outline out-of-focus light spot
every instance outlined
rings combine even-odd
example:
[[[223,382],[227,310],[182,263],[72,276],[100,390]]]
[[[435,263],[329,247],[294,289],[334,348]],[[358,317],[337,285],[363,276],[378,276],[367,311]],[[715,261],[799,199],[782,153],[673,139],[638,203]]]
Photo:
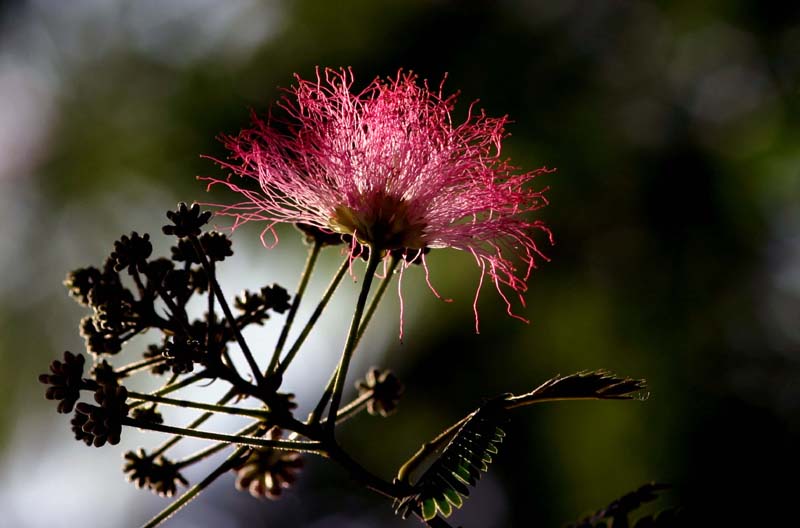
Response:
[[[626,102],[619,111],[619,122],[620,128],[630,142],[638,145],[655,147],[667,140],[668,129],[669,107],[655,98],[644,97]]]
[[[770,96],[771,89],[769,80],[760,69],[742,64],[733,64],[705,74],[698,80],[691,106],[691,110],[694,115],[701,119],[718,123],[732,120],[756,109]]]
[[[769,281],[762,312],[765,325],[771,332],[770,339],[778,352],[785,352],[796,359],[800,359],[800,293],[800,207],[790,206],[772,211],[772,230],[773,234],[770,246],[768,266]]]
[[[177,65],[187,64],[212,55],[221,54],[229,58],[245,54],[278,31],[282,23],[281,11],[275,3],[252,0],[237,0],[222,2],[215,0],[181,0],[166,2],[155,0],[146,0],[127,4],[125,18],[130,30],[134,47],[149,55],[153,59]]]
[[[19,265],[19,256],[23,254],[25,246],[35,226],[34,220],[37,207],[35,197],[30,187],[30,181],[16,181],[0,178],[0,269],[3,279],[0,283],[0,299],[7,298],[23,284],[29,268]]]
[[[774,95],[765,64],[756,47],[752,35],[725,25],[714,24],[699,31],[683,35],[678,38],[668,73],[678,103],[684,105],[699,120],[714,123],[729,122],[755,110]]]
[[[28,419],[15,428],[16,433],[6,454],[12,455],[0,461],[0,473],[4,474],[0,486],[0,509],[3,513],[0,525],[20,528],[86,526],[106,526],[110,528],[127,525],[123,519],[126,496],[118,491],[129,486],[119,474],[114,482],[98,478],[110,466],[115,468],[121,465],[119,451],[89,448],[79,442],[67,443],[61,441],[61,436],[69,433],[64,430],[67,419],[55,421],[48,416],[47,425]],[[63,468],[66,459],[72,467],[82,467],[82,471],[54,471],[55,468]],[[52,437],[52,443],[46,440]]]
[[[243,56],[278,32],[283,20],[281,6],[276,2],[262,2],[255,0],[231,0],[224,2],[213,0],[174,0],[167,2],[148,0],[133,2],[98,0],[78,0],[67,2],[56,0],[33,0],[31,11],[31,25],[43,27],[53,45],[49,52],[73,63],[87,63],[117,51],[137,50],[147,55],[153,60],[176,66],[185,65],[216,55],[231,59]]]
[[[5,55],[0,55],[0,153],[0,181],[24,178],[31,170],[42,155],[53,112],[53,87],[48,78],[29,65]]]

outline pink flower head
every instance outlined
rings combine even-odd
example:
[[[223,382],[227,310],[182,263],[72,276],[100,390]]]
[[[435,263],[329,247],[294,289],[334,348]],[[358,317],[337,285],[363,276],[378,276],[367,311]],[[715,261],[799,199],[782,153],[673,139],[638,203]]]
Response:
[[[552,244],[552,236],[545,225],[527,214],[546,205],[545,190],[532,190],[527,185],[547,168],[521,174],[500,155],[506,117],[491,118],[471,107],[463,123],[454,125],[451,113],[457,95],[443,96],[442,89],[432,91],[413,74],[400,71],[395,78],[373,80],[363,91],[354,92],[352,71],[325,69],[311,82],[296,76],[297,83],[277,105],[285,116],[264,120],[253,116],[253,128],[222,140],[232,154],[229,162],[219,162],[234,173],[225,180],[203,178],[226,186],[243,196],[241,203],[221,207],[217,214],[234,217],[234,228],[247,221],[266,221],[262,237],[269,232],[278,242],[273,227],[278,223],[301,223],[352,236],[351,257],[357,256],[366,246],[382,252],[399,251],[405,256],[404,268],[418,257],[425,266],[425,248],[452,248],[472,253],[482,271],[475,297],[475,308],[484,277],[489,276],[508,306],[508,313],[515,317],[506,291],[515,292],[523,305],[526,282],[538,256],[545,259],[532,237],[536,231],[544,232]],[[233,175],[257,181],[260,190],[249,190],[230,181]],[[512,261],[513,257],[523,264],[519,270]]]

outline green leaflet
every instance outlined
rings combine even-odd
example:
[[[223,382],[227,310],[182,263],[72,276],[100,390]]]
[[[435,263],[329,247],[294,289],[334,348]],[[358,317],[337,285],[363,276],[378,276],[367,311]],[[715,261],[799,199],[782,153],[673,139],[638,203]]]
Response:
[[[470,416],[456,432],[441,452],[439,458],[426,470],[413,487],[413,493],[395,502],[395,511],[405,518],[415,511],[426,521],[438,515],[445,518],[449,517],[454,510],[462,506],[465,498],[469,496],[469,487],[476,485],[482,473],[488,471],[488,466],[498,451],[498,445],[505,435],[501,427],[507,423],[508,419],[504,404],[506,396],[501,396],[487,402]]]

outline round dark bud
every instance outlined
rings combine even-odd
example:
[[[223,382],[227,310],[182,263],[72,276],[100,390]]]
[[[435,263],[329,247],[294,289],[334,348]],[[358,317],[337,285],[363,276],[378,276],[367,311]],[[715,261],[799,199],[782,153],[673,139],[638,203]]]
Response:
[[[199,241],[209,260],[213,262],[223,262],[225,258],[233,255],[231,240],[225,234],[215,231],[207,232],[200,236]]]
[[[93,287],[101,281],[101,273],[99,269],[91,267],[77,269],[67,274],[63,284],[68,288],[69,294],[77,300],[80,304],[88,305],[89,299],[88,297]]]
[[[94,366],[91,371],[91,377],[99,384],[114,383],[119,379],[113,368],[107,361],[103,360]]]
[[[163,417],[160,412],[158,412],[155,406],[150,406],[146,407],[137,407],[132,410],[131,415],[134,420],[146,423],[157,424],[163,424]]]
[[[96,447],[100,447],[108,443],[112,445],[118,444],[121,438],[122,422],[128,413],[127,396],[127,391],[125,387],[118,385],[115,381],[106,383],[101,383],[95,391],[94,398],[99,405],[93,405],[79,402],[76,406],[76,415],[73,419],[73,429],[76,433],[76,438]],[[80,427],[80,434],[75,428]],[[82,414],[82,419],[76,416]],[[87,442],[87,436],[91,438]]]
[[[264,498],[275,500],[279,498],[283,490],[294,484],[303,466],[302,455],[298,452],[268,448],[258,448],[252,450],[248,457],[237,470],[236,488],[240,490],[247,490],[254,498]],[[282,431],[274,426],[267,434],[267,439],[276,440],[282,438]]]
[[[344,243],[343,235],[332,231],[325,231],[318,227],[312,225],[301,223],[296,223],[294,226],[304,234],[305,241],[309,244],[319,243],[323,246],[332,246]]]
[[[65,350],[63,362],[55,359],[50,365],[51,374],[43,374],[39,376],[39,382],[49,386],[46,390],[45,397],[49,400],[54,400],[58,401],[57,412],[64,414],[70,413],[80,397],[80,390],[85,387],[82,379],[85,361],[85,357],[81,354],[74,354]]]
[[[291,306],[290,302],[291,298],[286,289],[276,284],[275,284],[261,288],[261,293],[265,307],[279,313],[283,313],[288,310]]]
[[[174,269],[169,271],[164,279],[163,284],[164,288],[169,295],[176,298],[181,298],[185,296],[190,292],[189,283],[190,273],[183,269]]]
[[[150,359],[158,357],[163,357],[164,348],[155,344],[151,344],[143,354],[143,359]],[[150,372],[155,375],[162,375],[170,369],[170,366],[167,361],[153,364],[150,368]]]
[[[377,368],[373,368],[367,373],[366,378],[355,383],[360,396],[371,391],[372,397],[367,403],[367,412],[372,415],[388,416],[396,410],[401,397],[404,391],[404,386],[393,372],[389,370],[382,370]]]
[[[175,266],[171,260],[162,257],[153,260],[148,263],[146,274],[149,281],[148,289],[154,290],[163,283],[168,273],[173,270]]]
[[[172,224],[165,225],[162,229],[163,233],[167,235],[173,235],[180,238],[195,236],[199,236],[201,232],[201,227],[207,223],[211,216],[211,212],[201,212],[200,206],[196,203],[189,207],[184,202],[180,202],[176,211],[168,211],[166,215]]]
[[[176,246],[171,247],[172,256],[171,259],[177,262],[187,262],[190,264],[199,264],[201,263],[194,246],[191,240],[182,238],[178,240],[178,242]]]
[[[163,356],[165,357],[174,374],[181,374],[188,373],[193,371],[195,362],[201,362],[204,354],[204,350],[200,342],[196,340],[175,337],[173,340],[167,342],[164,346]]]
[[[124,455],[125,463],[122,469],[129,481],[135,484],[137,488],[146,488],[161,496],[170,497],[176,493],[178,483],[186,487],[189,483],[180,473],[177,465],[163,456],[153,457],[140,448],[136,452],[130,451]]]
[[[121,350],[122,342],[118,336],[113,334],[108,334],[98,329],[95,325],[94,317],[90,316],[85,316],[80,323],[80,334],[85,340],[87,351],[95,355],[107,354],[112,355],[117,353]]]
[[[131,275],[137,271],[144,272],[147,265],[147,260],[152,253],[152,245],[149,240],[149,234],[145,233],[142,237],[135,230],[130,237],[123,235],[119,240],[114,243],[114,250],[109,257],[114,260],[114,270],[118,272],[127,269]]]

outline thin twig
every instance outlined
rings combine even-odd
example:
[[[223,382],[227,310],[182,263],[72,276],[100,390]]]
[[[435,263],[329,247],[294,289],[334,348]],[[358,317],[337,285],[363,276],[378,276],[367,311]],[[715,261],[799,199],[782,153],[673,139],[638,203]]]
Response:
[[[183,437],[177,436],[169,439],[153,452],[152,456],[155,457],[162,454],[182,440]],[[205,412],[185,427],[188,429],[195,429],[201,425],[215,414],[211,412]],[[217,401],[217,405],[224,405],[237,394],[234,389],[230,389],[224,396]]]
[[[144,525],[142,528],[155,528],[169,518],[195,498],[206,488],[218,478],[237,466],[240,462],[243,455],[248,449],[248,447],[239,447],[219,466],[200,482],[192,487]]]
[[[230,445],[229,443],[221,442],[197,452],[175,463],[176,468],[180,469],[200,461],[222,450]],[[235,433],[236,436],[249,435],[256,431],[260,425],[259,422],[248,426]],[[151,455],[152,458],[158,455]]]
[[[387,274],[382,280],[366,310],[359,327],[354,348],[359,345],[373,314],[374,314],[391,280],[399,259],[393,256],[389,266]],[[330,399],[336,379],[336,371],[334,371],[331,376],[316,407],[309,415],[306,423],[313,424],[319,421]]]
[[[317,306],[299,335],[290,349],[275,371],[275,375],[282,376],[304,343],[307,337],[321,315],[345,274],[349,266],[349,258],[346,258],[333,278],[330,283]]]
[[[267,370],[267,375],[273,372],[278,366],[280,356],[297,312],[311,276],[314,267],[322,247],[322,242],[315,241],[310,251],[293,300]]]
[[[243,338],[235,319],[217,281],[214,271],[207,258],[197,237],[192,235],[190,238],[197,254],[208,276],[209,283],[213,290],[222,309],[228,323],[248,363],[259,386],[263,386],[264,381],[264,377],[247,344]],[[233,363],[229,366],[233,369]]]
[[[252,447],[280,449],[316,454],[324,456],[325,450],[322,443],[318,441],[271,440],[250,436],[231,435],[206,431],[194,430],[149,422],[145,422],[125,417],[122,421],[123,425],[159,432],[227,443]]]
[[[167,405],[203,410],[214,413],[218,413],[255,418],[264,420],[268,418],[270,414],[269,411],[262,410],[228,407],[185,400],[182,400],[129,391],[127,396],[130,398]]]

